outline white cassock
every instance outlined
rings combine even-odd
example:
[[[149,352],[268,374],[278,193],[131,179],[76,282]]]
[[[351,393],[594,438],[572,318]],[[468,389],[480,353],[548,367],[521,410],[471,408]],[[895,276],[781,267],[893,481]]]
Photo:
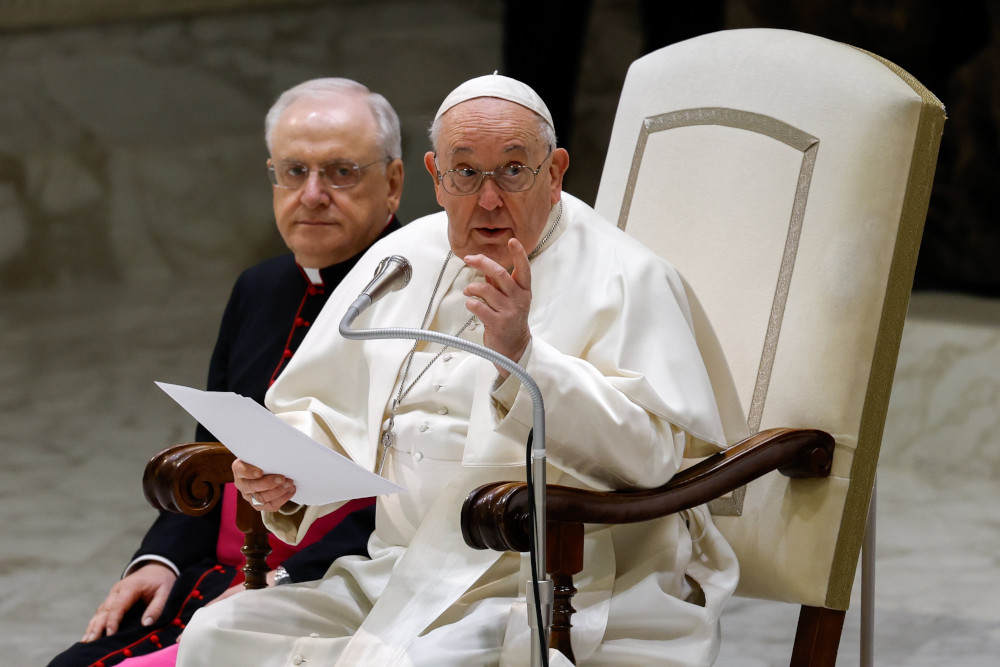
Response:
[[[459,519],[462,502],[472,489],[488,481],[524,479],[525,442],[532,423],[532,400],[513,377],[496,387],[497,373],[491,363],[456,350],[420,343],[405,378],[406,393],[395,415],[396,445],[387,452],[383,475],[406,487],[407,492],[378,498],[376,528],[369,542],[370,559],[348,556],[335,562],[323,580],[242,593],[196,613],[180,644],[179,665],[503,665],[528,665],[530,641],[523,594],[528,573],[527,555],[472,550],[462,540]],[[531,347],[522,363],[539,386],[545,403],[549,482],[601,490],[662,485],[681,467],[682,459],[709,455],[743,434],[736,405],[718,406],[713,390],[729,376],[727,368],[706,369],[697,344],[682,282],[673,267],[565,192],[545,228],[560,218],[550,238],[532,259]],[[417,220],[373,246],[338,287],[289,365],[267,395],[268,408],[296,427],[372,470],[380,463],[379,443],[413,340],[350,341],[339,335],[338,324],[383,257],[405,255],[414,269],[409,287],[383,298],[357,319],[356,328],[419,327],[441,277],[430,311],[430,328],[453,335],[469,319],[461,289],[482,276],[449,255],[446,215],[439,213]],[[584,571],[575,577],[573,644],[579,665],[709,665],[718,651],[720,610],[737,584],[736,558],[703,507],[652,523],[587,529]],[[286,541],[297,543],[313,519],[335,509],[336,505],[265,516],[267,525]],[[482,326],[473,321],[461,337],[482,342]],[[569,664],[553,651],[550,665]]]

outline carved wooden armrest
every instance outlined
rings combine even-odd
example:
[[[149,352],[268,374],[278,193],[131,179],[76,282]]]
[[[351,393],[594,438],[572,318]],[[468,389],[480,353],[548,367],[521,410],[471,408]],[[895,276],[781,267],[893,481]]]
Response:
[[[175,445],[159,452],[147,463],[143,478],[144,495],[154,508],[195,516],[207,514],[221,501],[225,484],[233,481],[231,466],[236,457],[219,442],[200,442]],[[268,532],[263,523],[261,513],[254,509],[238,494],[236,524],[246,537],[241,551],[247,559],[243,569],[246,578],[245,585],[248,589],[266,587],[266,575],[269,569],[265,561],[271,550],[268,541]]]
[[[776,428],[763,431],[678,473],[667,483],[654,489],[601,492],[554,485],[547,486],[546,509],[548,522],[617,524],[644,521],[665,516],[709,502],[775,469],[792,478],[820,478],[829,475],[835,442],[828,433],[813,429]],[[466,543],[474,549],[528,551],[528,510],[531,502],[524,482],[492,482],[475,489],[465,501],[462,512],[462,530]]]
[[[175,445],[159,452],[147,464],[143,479],[143,487],[146,498],[155,508],[199,517],[209,512],[221,501],[224,484],[233,480],[231,465],[236,457],[219,442],[200,442]]]
[[[552,575],[556,594],[550,643],[573,661],[569,635],[572,596],[575,592],[571,577],[583,569],[583,524],[614,524],[647,521],[707,503],[776,469],[792,478],[818,478],[830,475],[835,440],[828,433],[813,429],[776,428],[763,431],[678,473],[667,483],[655,489],[599,492],[556,485],[547,485],[546,508],[547,571]],[[531,501],[524,482],[493,482],[475,489],[467,498],[462,508],[461,525],[465,541],[471,548],[523,552],[528,551],[530,527],[529,512]]]

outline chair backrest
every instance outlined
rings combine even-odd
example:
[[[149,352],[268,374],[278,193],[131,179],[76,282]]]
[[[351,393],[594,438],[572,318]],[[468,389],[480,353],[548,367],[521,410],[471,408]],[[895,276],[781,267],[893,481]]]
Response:
[[[742,516],[717,516],[715,520],[738,554],[742,567],[738,594],[843,610],[848,606],[866,518],[902,328],[944,120],[943,106],[920,83],[891,63],[856,48],[811,35],[782,30],[752,29],[717,32],[665,47],[634,62],[624,84],[596,203],[598,211],[674,263],[693,289],[728,359],[749,432],[777,426],[819,428],[833,434],[837,444],[829,480],[790,480],[774,472],[749,485],[742,500]]]

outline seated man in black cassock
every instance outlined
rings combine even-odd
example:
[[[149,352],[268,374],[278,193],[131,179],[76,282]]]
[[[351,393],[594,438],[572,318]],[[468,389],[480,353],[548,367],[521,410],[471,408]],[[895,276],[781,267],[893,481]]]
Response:
[[[267,114],[264,133],[270,156],[267,165],[273,189],[273,206],[279,232],[291,253],[268,259],[245,271],[236,282],[224,314],[209,368],[208,390],[233,391],[263,403],[265,392],[294,354],[326,300],[365,249],[400,226],[395,217],[404,184],[399,119],[384,97],[349,79],[329,78],[308,81],[283,92]],[[210,516],[196,518],[161,511],[132,560],[89,622],[82,640],[53,659],[51,666],[115,665],[128,657],[158,652],[156,664],[174,665],[177,638],[194,612],[208,603],[242,589],[242,534],[235,526],[236,492],[229,484],[222,503]],[[339,555],[367,554],[366,544],[374,525],[374,499],[360,499],[345,506],[311,531],[309,538],[293,547],[272,537],[268,585],[319,579]],[[208,441],[216,439],[199,424],[195,439]]]

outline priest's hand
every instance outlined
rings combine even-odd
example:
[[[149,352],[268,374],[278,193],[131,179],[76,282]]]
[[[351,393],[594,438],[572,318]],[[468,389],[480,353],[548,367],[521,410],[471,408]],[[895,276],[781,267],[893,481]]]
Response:
[[[288,479],[281,475],[271,474],[266,474],[260,469],[237,458],[232,465],[235,486],[242,496],[255,509],[259,511],[275,512],[293,496],[296,490],[293,481]]]
[[[508,248],[513,258],[514,269],[511,273],[496,262],[484,255],[469,255],[464,258],[465,264],[484,273],[485,282],[472,282],[463,292],[468,298],[465,307],[481,321],[485,328],[483,340],[485,346],[515,361],[519,361],[528,346],[531,336],[528,324],[528,316],[531,300],[531,279],[530,266],[525,249],[515,237],[508,241]],[[497,367],[501,377],[505,378],[510,374],[507,370]]]
[[[112,636],[118,631],[121,620],[127,611],[140,601],[146,603],[141,622],[143,626],[148,626],[155,622],[161,614],[173,585],[177,578],[173,570],[158,562],[148,562],[126,576],[115,584],[90,621],[81,642],[91,642],[105,635]]]

